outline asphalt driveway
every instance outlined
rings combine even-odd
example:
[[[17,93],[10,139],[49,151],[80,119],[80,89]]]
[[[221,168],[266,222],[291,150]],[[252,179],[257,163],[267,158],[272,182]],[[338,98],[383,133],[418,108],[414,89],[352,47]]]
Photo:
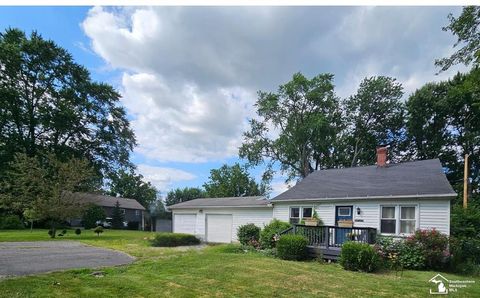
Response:
[[[0,242],[0,277],[35,274],[40,273],[61,270],[76,268],[93,268],[127,264],[133,262],[134,258],[124,253],[112,250],[90,246],[74,241],[39,241],[37,242]]]

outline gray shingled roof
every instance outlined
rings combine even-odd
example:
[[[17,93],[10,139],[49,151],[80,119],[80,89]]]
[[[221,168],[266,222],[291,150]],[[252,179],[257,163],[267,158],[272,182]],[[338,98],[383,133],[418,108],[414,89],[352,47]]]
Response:
[[[146,210],[143,206],[134,199],[130,199],[110,196],[91,193],[81,193],[77,192],[75,195],[81,203],[92,203],[99,206],[110,207],[114,207],[117,201],[118,201],[121,208],[127,209],[131,209]]]
[[[194,208],[220,207],[268,207],[269,201],[263,197],[259,196],[253,196],[249,197],[237,197],[215,198],[201,198],[188,201],[168,206],[168,209],[178,209],[185,208],[183,209]]]
[[[386,167],[369,166],[339,169],[322,170],[314,172],[305,178],[288,190],[272,199],[272,202],[279,201],[310,199],[318,199],[384,197],[410,197],[419,196],[423,197],[434,196],[456,196],[443,171],[440,161],[436,159],[391,164]]]

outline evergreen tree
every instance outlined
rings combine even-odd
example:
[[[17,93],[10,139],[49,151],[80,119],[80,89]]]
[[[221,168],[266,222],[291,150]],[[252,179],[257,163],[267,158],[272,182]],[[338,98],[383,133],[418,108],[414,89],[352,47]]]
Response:
[[[112,227],[115,229],[122,229],[124,226],[123,221],[124,223],[124,215],[122,212],[122,210],[118,201],[117,201],[113,210],[112,215]]]

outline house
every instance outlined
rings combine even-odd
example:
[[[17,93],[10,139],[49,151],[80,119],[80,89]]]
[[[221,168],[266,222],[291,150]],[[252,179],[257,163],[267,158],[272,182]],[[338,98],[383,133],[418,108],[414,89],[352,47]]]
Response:
[[[339,247],[347,238],[371,243],[375,233],[397,237],[408,236],[418,229],[435,229],[447,235],[450,233],[450,201],[456,194],[449,183],[438,159],[425,160],[391,164],[387,163],[387,150],[383,147],[377,150],[377,165],[349,168],[323,170],[314,172],[289,189],[270,200],[258,197],[242,198],[198,199],[170,206],[173,213],[173,231],[194,234],[209,242],[227,242],[236,241],[236,231],[238,226],[247,223],[254,223],[260,227],[275,218],[297,224],[305,218],[311,218],[315,212],[323,222],[323,227],[314,227],[315,231],[305,232],[309,227],[300,226],[303,232],[309,235],[311,244],[324,247]],[[301,231],[296,228],[292,232]]]
[[[102,207],[108,219],[112,217],[113,209],[118,201],[121,211],[124,215],[124,220],[131,225],[138,225],[138,229],[142,230],[144,229],[145,221],[144,215],[146,209],[137,201],[133,199],[124,198],[98,194],[92,193],[82,193],[76,192],[75,196],[81,203],[88,204],[93,204]]]

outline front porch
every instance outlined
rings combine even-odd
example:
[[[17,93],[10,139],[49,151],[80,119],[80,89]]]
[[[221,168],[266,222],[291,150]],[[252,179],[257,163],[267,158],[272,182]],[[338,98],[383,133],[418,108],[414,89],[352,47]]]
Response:
[[[349,227],[327,226],[310,226],[298,224],[294,224],[292,227],[280,233],[280,235],[291,234],[299,234],[305,236],[308,241],[308,245],[309,253],[314,257],[321,256],[325,259],[330,260],[337,260],[340,254],[341,248],[344,242],[349,241],[353,241],[371,244],[375,242],[377,231],[375,228],[363,227]]]

